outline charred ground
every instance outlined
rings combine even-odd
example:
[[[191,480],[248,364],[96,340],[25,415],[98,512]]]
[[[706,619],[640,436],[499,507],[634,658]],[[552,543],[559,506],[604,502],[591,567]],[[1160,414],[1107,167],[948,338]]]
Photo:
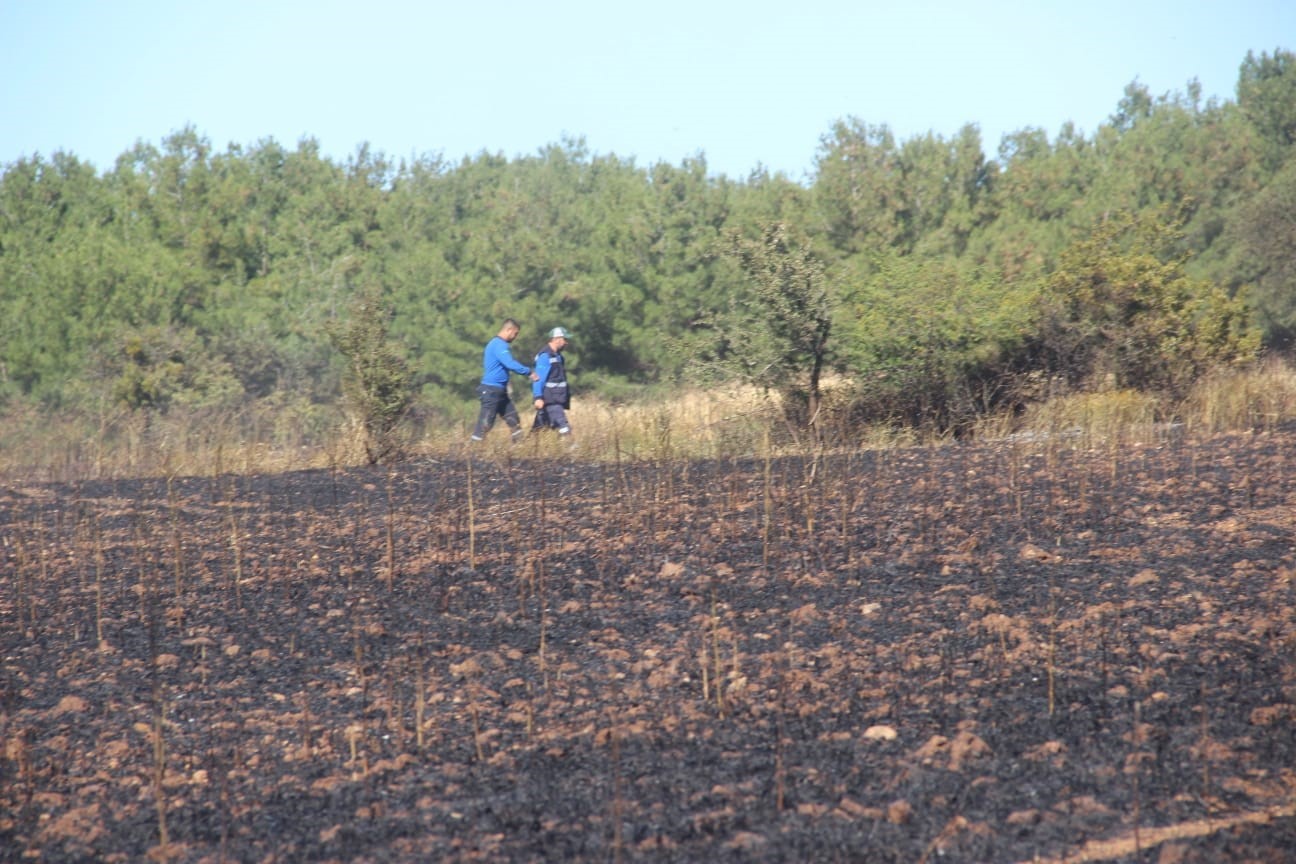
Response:
[[[0,859],[52,861],[650,861],[1287,861],[1296,845],[1296,482],[1296,427],[1271,432],[1116,447],[1022,441],[773,460],[562,462],[528,459],[525,445],[500,458],[425,459],[390,468],[0,487]]]

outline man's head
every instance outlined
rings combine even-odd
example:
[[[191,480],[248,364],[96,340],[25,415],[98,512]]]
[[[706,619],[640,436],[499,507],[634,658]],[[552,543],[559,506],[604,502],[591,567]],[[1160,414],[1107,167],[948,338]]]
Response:
[[[554,328],[550,331],[548,341],[550,346],[555,350],[562,350],[570,340],[570,333],[563,327],[559,326]]]
[[[520,326],[517,321],[511,318],[504,319],[504,321],[498,334],[500,338],[507,342],[512,342],[516,337],[520,331]]]

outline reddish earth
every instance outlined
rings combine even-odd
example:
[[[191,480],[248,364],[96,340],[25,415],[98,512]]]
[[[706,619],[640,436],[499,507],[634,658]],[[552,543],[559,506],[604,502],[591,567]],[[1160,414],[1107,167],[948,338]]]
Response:
[[[1142,861],[1146,862],[1291,861],[1296,843],[1296,427],[1266,433],[1087,450],[1060,442],[976,444],[803,459],[619,463],[428,459],[382,470],[0,486],[0,860],[56,862],[521,861]]]

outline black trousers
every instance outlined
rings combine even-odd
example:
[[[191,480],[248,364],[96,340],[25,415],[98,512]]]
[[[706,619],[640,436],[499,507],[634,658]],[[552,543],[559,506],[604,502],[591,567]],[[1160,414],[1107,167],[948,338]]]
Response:
[[[473,433],[474,438],[481,439],[493,426],[497,417],[502,417],[511,430],[520,430],[520,418],[509,396],[507,388],[481,384],[476,391],[480,399],[481,409]]]
[[[533,424],[533,431],[548,428],[556,429],[561,435],[571,432],[563,404],[547,404],[541,409],[536,412]]]

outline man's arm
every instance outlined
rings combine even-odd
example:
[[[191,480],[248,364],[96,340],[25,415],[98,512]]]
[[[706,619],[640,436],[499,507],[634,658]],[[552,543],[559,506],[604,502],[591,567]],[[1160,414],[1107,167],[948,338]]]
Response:
[[[502,367],[522,376],[530,376],[531,370],[517,361],[512,355],[507,343],[501,342],[495,343],[494,350],[495,359]]]
[[[550,358],[548,352],[541,352],[536,358],[532,389],[534,399],[542,399],[544,383],[547,381],[551,364]]]

